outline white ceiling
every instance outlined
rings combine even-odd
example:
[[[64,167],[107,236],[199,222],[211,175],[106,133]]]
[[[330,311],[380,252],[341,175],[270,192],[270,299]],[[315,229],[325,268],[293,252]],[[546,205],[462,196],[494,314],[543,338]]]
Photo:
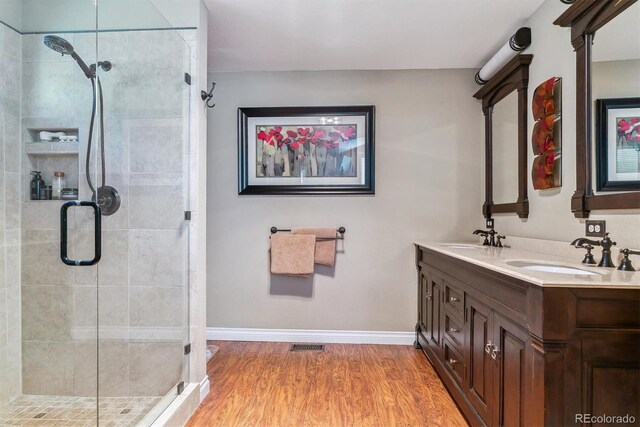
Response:
[[[255,71],[385,69],[480,68],[545,0],[204,0],[209,10],[209,71]]]

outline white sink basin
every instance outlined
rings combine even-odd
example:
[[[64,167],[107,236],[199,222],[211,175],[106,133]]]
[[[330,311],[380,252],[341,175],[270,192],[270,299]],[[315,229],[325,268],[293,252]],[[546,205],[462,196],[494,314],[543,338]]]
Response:
[[[521,261],[517,261],[507,261],[506,264],[512,266],[530,270],[553,273],[560,274],[592,276],[598,276],[600,273],[581,269],[570,266],[538,262]]]
[[[471,244],[462,244],[464,243],[457,244],[453,243],[455,244],[441,244],[441,246],[442,246],[454,249],[481,249],[482,247],[483,246]]]

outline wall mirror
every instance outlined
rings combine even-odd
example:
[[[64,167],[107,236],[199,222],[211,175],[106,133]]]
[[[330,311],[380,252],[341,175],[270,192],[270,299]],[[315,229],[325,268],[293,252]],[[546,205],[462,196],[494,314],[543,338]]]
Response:
[[[485,200],[482,210],[485,218],[491,218],[493,214],[515,213],[521,218],[527,218],[529,210],[527,191],[527,106],[528,70],[533,56],[520,54],[506,64],[473,96],[482,101],[482,108],[485,119]]]
[[[618,125],[626,126],[620,120],[624,120],[630,128],[635,117],[640,118],[640,108],[634,108],[635,102],[640,96],[640,29],[637,23],[640,18],[640,4],[635,0],[602,1],[588,0],[578,0],[553,23],[560,26],[571,28],[571,41],[576,53],[577,68],[576,83],[576,188],[571,201],[571,210],[577,218],[587,218],[591,210],[640,209],[640,195],[637,191],[640,152],[635,152],[635,148],[640,148],[617,131]]]
[[[518,195],[518,112],[518,91],[513,91],[494,106],[493,111],[492,123],[493,127],[492,150],[493,202],[498,205],[512,202]]]
[[[596,174],[592,178],[596,194],[611,191],[640,191],[640,2],[634,4],[598,31],[592,47],[592,104],[595,108],[592,117],[592,136],[595,163],[591,165]]]

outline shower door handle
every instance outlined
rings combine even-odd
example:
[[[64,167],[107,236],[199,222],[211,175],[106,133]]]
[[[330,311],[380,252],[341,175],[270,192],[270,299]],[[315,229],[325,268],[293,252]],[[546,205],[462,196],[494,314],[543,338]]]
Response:
[[[61,208],[61,233],[60,256],[61,259],[64,264],[72,266],[91,266],[97,264],[101,258],[101,208],[96,202],[90,201],[70,201],[63,204]],[[72,207],[93,207],[95,218],[95,226],[94,230],[95,234],[95,243],[94,258],[91,260],[75,260],[69,259],[67,255],[68,225],[68,210]]]

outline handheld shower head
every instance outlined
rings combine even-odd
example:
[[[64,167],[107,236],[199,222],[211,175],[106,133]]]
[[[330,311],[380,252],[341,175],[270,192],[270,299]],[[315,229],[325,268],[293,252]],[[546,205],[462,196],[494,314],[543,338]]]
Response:
[[[63,55],[69,55],[76,61],[87,77],[87,78],[91,79],[95,77],[95,72],[91,70],[75,51],[73,45],[65,39],[58,36],[50,35],[44,36],[44,44],[51,49]]]
[[[63,55],[71,55],[75,52],[73,46],[66,39],[56,36],[52,35],[48,35],[44,37],[44,44],[51,49]]]

